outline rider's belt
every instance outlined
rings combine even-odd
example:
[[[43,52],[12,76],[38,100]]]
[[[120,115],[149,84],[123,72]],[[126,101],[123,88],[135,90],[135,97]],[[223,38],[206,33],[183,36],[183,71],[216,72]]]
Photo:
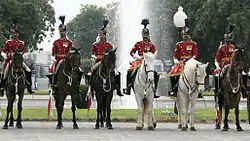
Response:
[[[103,57],[103,55],[96,55],[97,59],[102,59]]]
[[[180,59],[187,59],[192,58],[192,56],[181,56]]]
[[[231,57],[226,57],[222,58],[222,61],[230,61],[231,59]]]
[[[64,54],[58,54],[55,56],[60,57],[64,57],[66,55]]]

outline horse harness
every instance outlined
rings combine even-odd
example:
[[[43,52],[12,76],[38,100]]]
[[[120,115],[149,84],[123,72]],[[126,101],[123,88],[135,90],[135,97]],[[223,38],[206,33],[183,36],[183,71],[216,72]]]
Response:
[[[195,76],[194,74],[195,81],[193,87],[192,85],[188,79],[187,78],[184,71],[182,71],[182,80],[184,83],[186,87],[187,89],[188,87],[189,93],[189,97],[192,98],[190,97],[193,92],[197,90],[199,85],[204,85],[204,83],[199,83],[197,79],[197,68],[195,68]],[[180,89],[180,85],[178,85],[179,90],[183,92],[181,88]]]
[[[12,66],[11,67],[11,74],[13,79],[15,80],[15,85],[14,83],[15,89],[15,93],[17,94],[18,93],[18,89],[19,79],[23,79],[24,86],[25,84],[25,78],[24,75],[25,77],[25,73],[22,68],[22,74],[24,74],[20,76],[19,74],[18,76],[16,75],[15,77],[16,71],[14,73],[14,70]]]
[[[137,76],[139,84],[138,86],[136,83],[135,83],[137,86],[142,87],[143,87],[144,90],[144,94],[146,94],[147,91],[150,87],[152,85],[153,92],[155,93],[156,91],[155,87],[151,81],[150,83],[148,80],[148,74],[149,72],[153,72],[154,74],[154,70],[147,70],[147,63],[146,65],[145,60],[143,60],[144,70],[145,71],[147,76],[146,79],[146,80],[141,77],[143,76],[138,74],[138,78]],[[144,87],[143,86],[141,82],[141,80],[146,84],[149,82],[149,83],[149,85]],[[140,68],[140,72],[143,72],[141,70]]]

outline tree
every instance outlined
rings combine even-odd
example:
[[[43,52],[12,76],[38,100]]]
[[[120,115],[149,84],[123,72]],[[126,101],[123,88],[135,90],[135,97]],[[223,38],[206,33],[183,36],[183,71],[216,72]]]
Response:
[[[96,6],[97,5],[83,5],[80,11],[82,11],[76,17],[67,24],[69,30],[68,33],[69,38],[73,41],[74,45],[75,46],[81,48],[81,53],[84,59],[85,58],[90,58],[91,50],[91,46],[95,40],[98,34],[98,32],[102,25],[102,20],[105,19],[105,15],[106,13],[105,8]]]
[[[5,41],[9,39],[11,26],[11,25],[14,19],[18,22],[18,27],[20,31],[20,39],[24,41],[25,43],[25,47],[30,50],[30,49],[37,49],[37,43],[41,43],[46,36],[45,32],[51,32],[51,36],[53,35],[54,29],[53,27],[55,23],[55,13],[54,9],[51,5],[53,2],[53,0],[1,0],[0,5],[0,45],[2,46]]]

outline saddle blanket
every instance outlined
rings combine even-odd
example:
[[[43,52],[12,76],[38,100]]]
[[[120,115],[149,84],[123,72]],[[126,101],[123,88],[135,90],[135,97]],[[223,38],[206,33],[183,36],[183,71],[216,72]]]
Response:
[[[174,66],[173,66],[171,70],[168,74],[169,77],[176,76],[182,75],[181,74],[184,67],[184,62],[181,62],[179,63]]]

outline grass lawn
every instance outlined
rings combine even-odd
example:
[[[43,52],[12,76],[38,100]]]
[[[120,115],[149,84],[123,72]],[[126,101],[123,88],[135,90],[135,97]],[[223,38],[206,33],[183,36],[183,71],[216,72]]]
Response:
[[[137,118],[137,110],[133,109],[116,109],[112,111],[111,115],[112,121],[135,122]],[[47,113],[47,109],[23,109],[23,113],[22,116],[23,120],[30,121],[44,121],[48,120]],[[195,118],[196,122],[209,123],[213,123],[215,119],[215,110],[213,109],[198,109],[195,114]],[[83,109],[78,109],[76,112],[76,116],[78,120],[85,121],[95,121],[96,117],[96,111],[95,109],[91,109],[89,114],[87,110]],[[156,109],[154,110],[157,121],[162,122],[176,122],[177,120],[177,116],[175,115],[165,115],[161,113],[166,109]],[[70,109],[64,109],[63,116],[63,120],[71,120],[72,118],[72,113]],[[247,111],[245,110],[241,110],[240,113],[240,118],[242,122],[246,122],[248,118],[247,117]],[[230,112],[229,119],[230,121],[234,121],[234,114],[233,110],[231,111]],[[3,115],[4,116],[0,119],[2,120],[5,118],[6,114],[6,109],[2,109]],[[56,111],[57,110],[53,109],[54,119],[50,119],[55,121],[57,114],[56,116]],[[15,108],[14,113],[15,111],[14,115],[16,118],[17,111]],[[168,109],[169,111],[173,111],[173,109]]]

